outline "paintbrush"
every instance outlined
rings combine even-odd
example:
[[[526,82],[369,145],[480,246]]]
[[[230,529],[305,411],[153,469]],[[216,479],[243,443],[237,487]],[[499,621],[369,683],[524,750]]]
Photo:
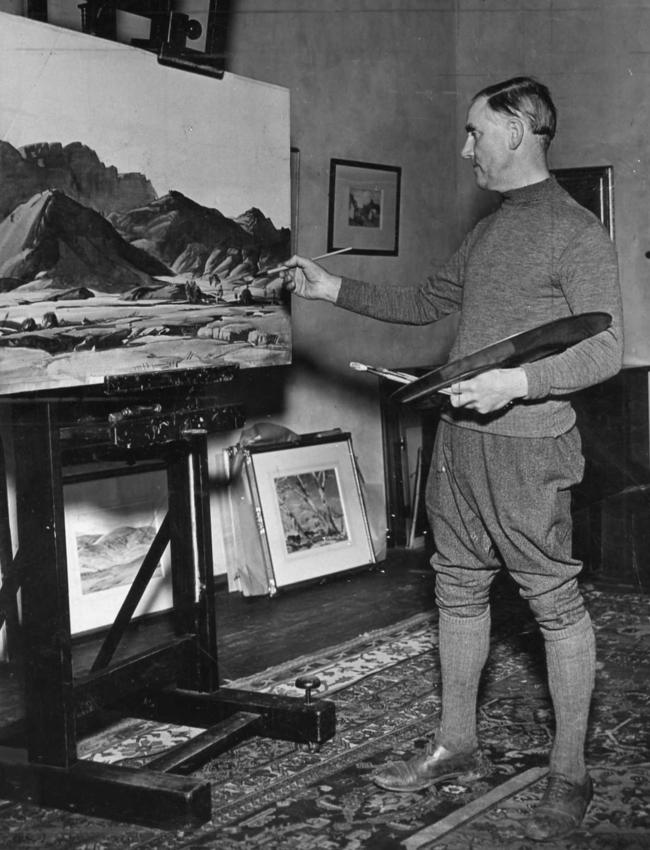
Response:
[[[357,371],[366,371],[371,373],[400,383],[407,384],[411,383],[416,380],[416,377],[407,373],[390,370],[385,368],[372,366],[353,361],[348,365],[353,369]]]
[[[348,252],[353,249],[350,247],[340,249],[310,258],[313,261],[317,261],[332,256]],[[265,276],[277,273],[289,269],[284,264],[271,269],[266,269],[259,272],[254,276],[257,277]]]
[[[407,373],[387,369],[383,367],[376,367],[352,361],[349,365],[352,369],[359,371],[365,371],[404,384],[409,384],[417,380],[417,377]],[[438,390],[437,392],[447,395],[451,395],[451,389],[447,387]]]

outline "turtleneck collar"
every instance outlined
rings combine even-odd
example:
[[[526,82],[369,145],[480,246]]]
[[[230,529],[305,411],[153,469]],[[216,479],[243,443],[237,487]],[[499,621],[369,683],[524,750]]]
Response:
[[[513,203],[526,203],[537,200],[542,197],[546,196],[551,189],[556,185],[556,179],[552,176],[547,177],[549,178],[525,186],[509,190],[501,194],[504,202]]]

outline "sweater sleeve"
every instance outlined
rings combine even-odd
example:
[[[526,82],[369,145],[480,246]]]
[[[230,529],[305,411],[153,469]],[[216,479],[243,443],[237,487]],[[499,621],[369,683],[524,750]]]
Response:
[[[339,307],[387,322],[417,325],[428,324],[459,310],[462,302],[464,265],[466,260],[468,238],[456,253],[436,272],[427,276],[419,286],[385,285],[356,280],[344,277],[336,303]]]
[[[535,399],[569,394],[605,380],[618,372],[622,366],[623,344],[622,310],[616,250],[608,235],[600,223],[594,222],[587,225],[565,249],[559,259],[558,276],[560,286],[572,314],[599,311],[608,312],[612,318],[611,326],[606,330],[559,353],[524,366],[528,381],[528,398]]]

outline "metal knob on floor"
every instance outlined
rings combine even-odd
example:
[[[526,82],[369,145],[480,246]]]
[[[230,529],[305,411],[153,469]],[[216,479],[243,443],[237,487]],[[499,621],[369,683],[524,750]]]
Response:
[[[305,705],[312,705],[312,691],[317,689],[321,686],[321,682],[319,678],[315,676],[301,676],[295,682],[295,687],[305,691]]]

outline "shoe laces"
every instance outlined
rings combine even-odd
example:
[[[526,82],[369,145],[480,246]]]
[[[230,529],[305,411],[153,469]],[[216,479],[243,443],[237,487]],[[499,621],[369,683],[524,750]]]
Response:
[[[546,789],[544,795],[544,803],[552,803],[566,798],[571,792],[575,786],[575,784],[562,775],[554,774],[549,776]]]

